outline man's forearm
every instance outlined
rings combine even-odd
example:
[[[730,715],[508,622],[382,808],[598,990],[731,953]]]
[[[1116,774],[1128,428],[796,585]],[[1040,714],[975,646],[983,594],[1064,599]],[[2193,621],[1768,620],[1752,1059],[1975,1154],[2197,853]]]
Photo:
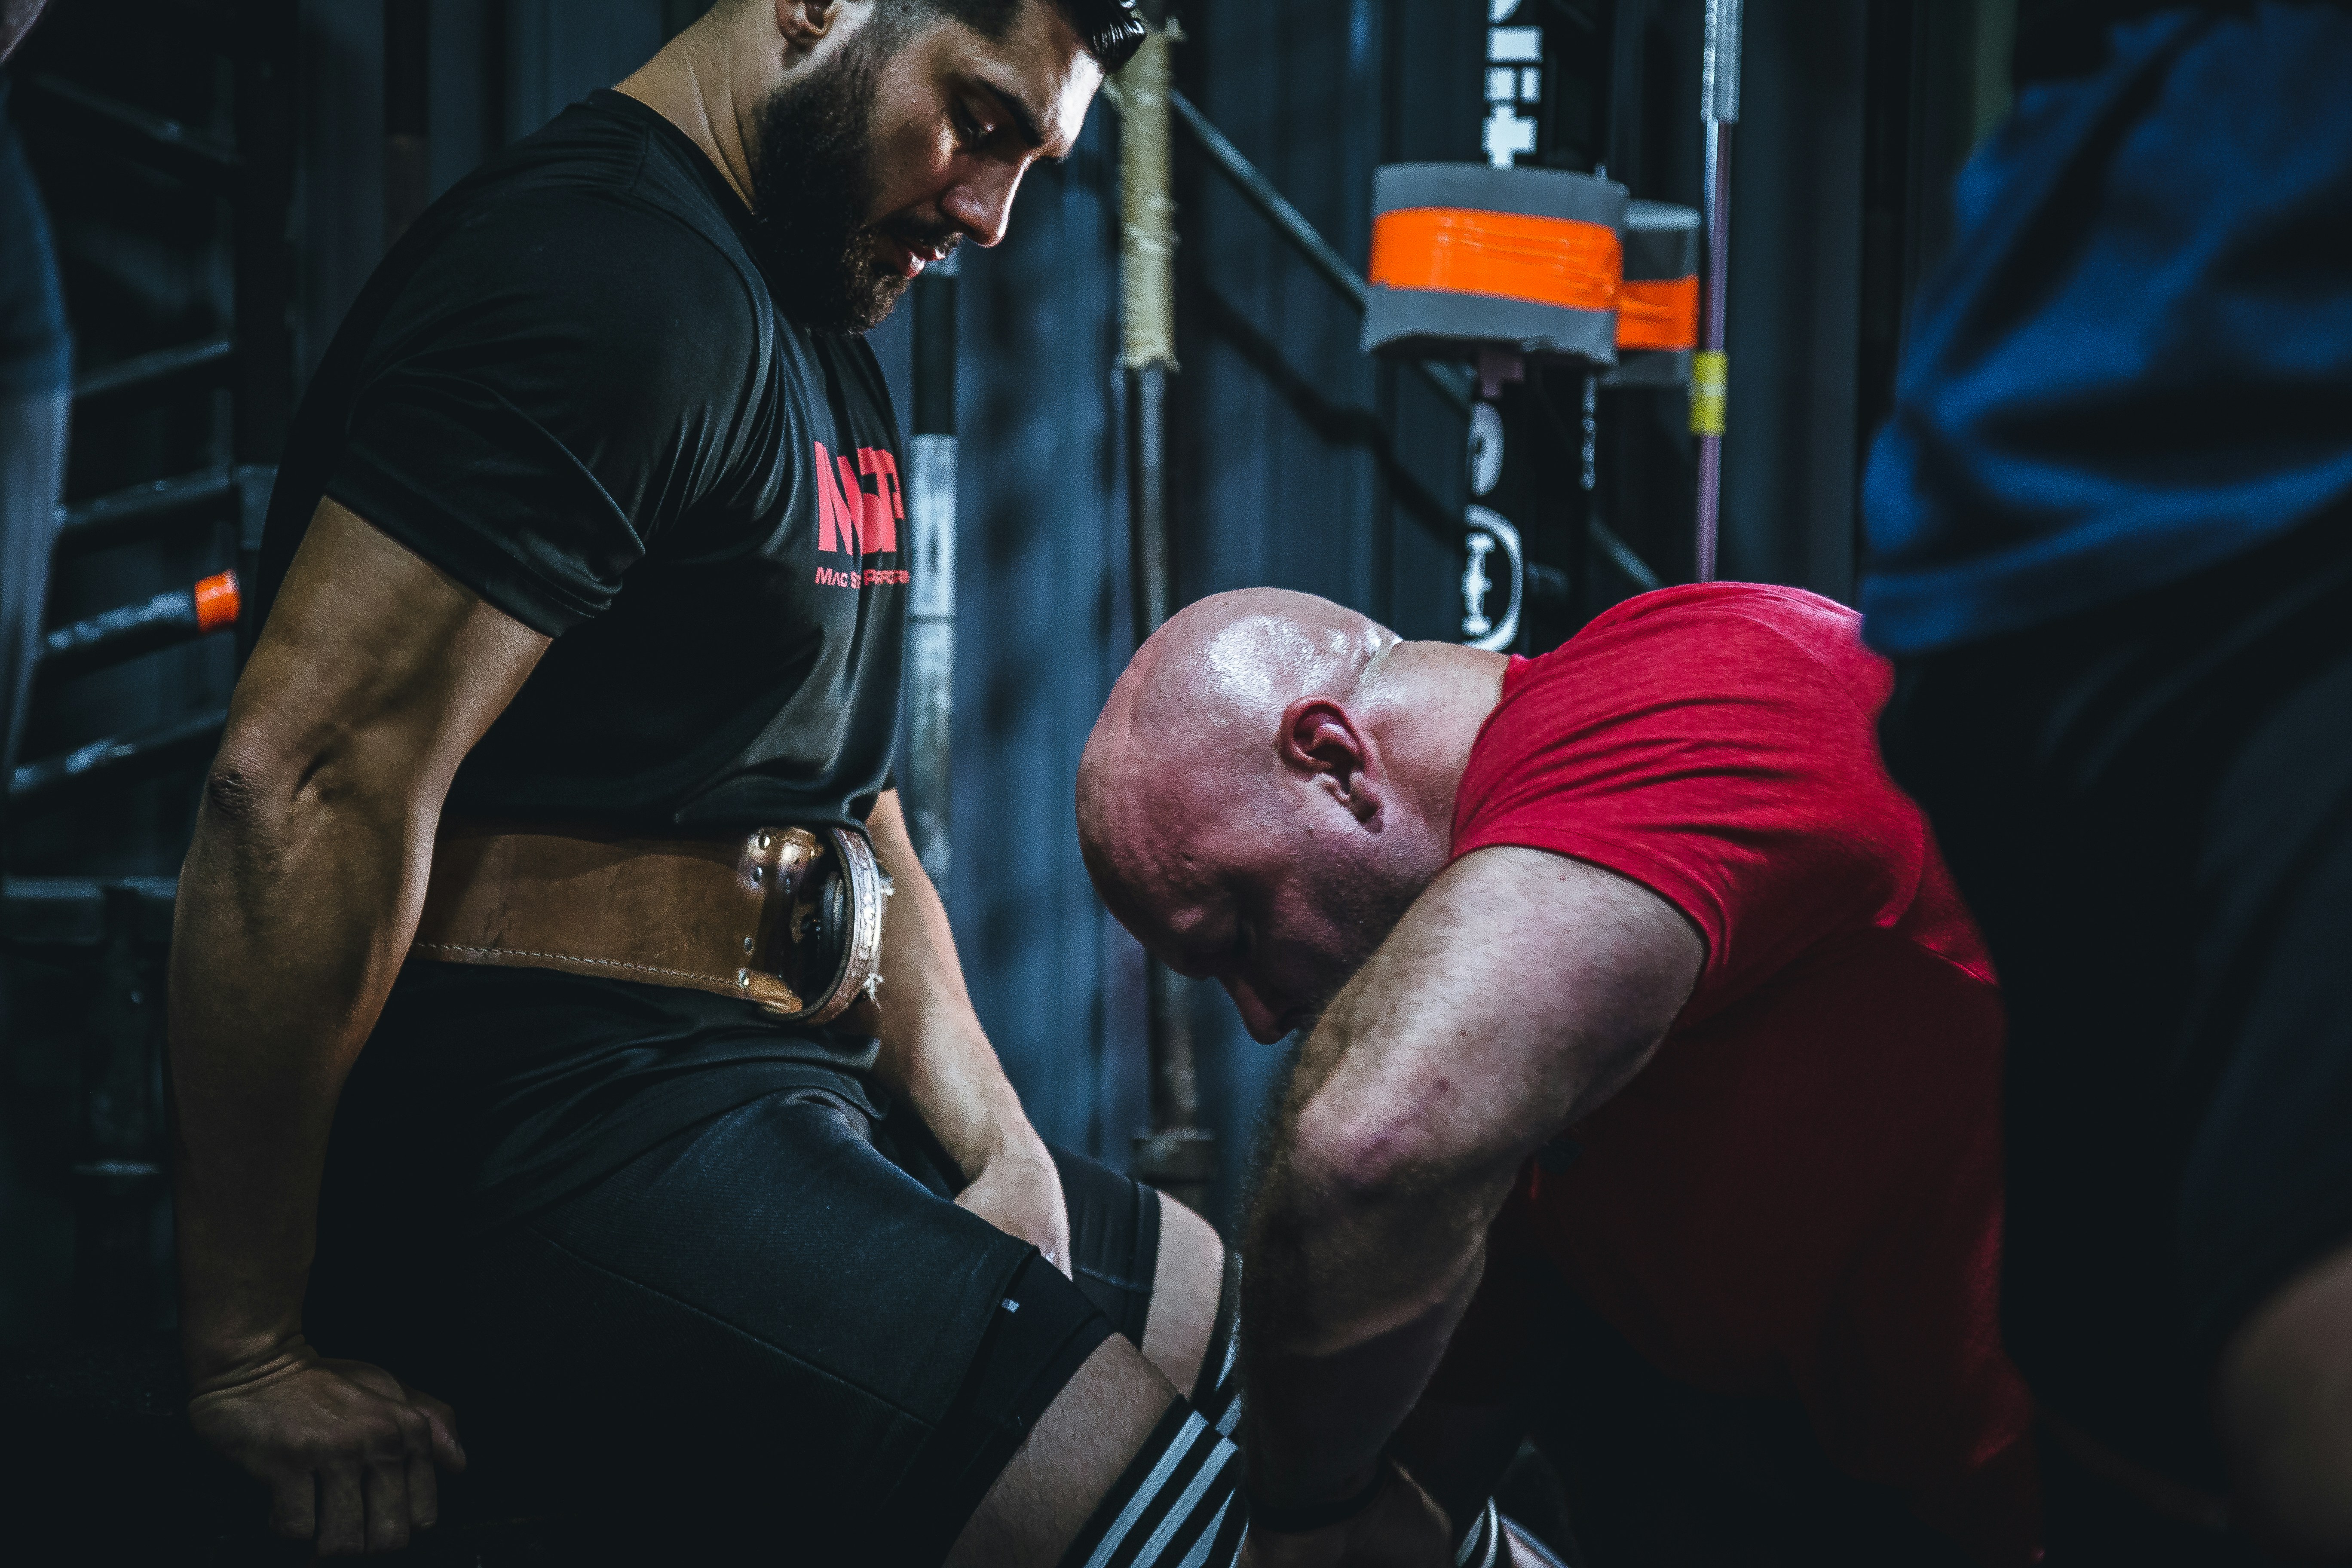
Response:
[[[170,1046],[175,1116],[175,1190],[183,1291],[183,1339],[198,1378],[262,1358],[299,1331],[300,1302],[313,1247],[318,1184],[337,1096],[401,963],[422,895],[423,852],[404,811],[362,793],[334,800],[335,790],[280,794],[260,779],[217,767],[180,883],[172,959]]]
[[[1270,1501],[1328,1500],[1351,1489],[1420,1393],[1479,1281],[1486,1234],[1524,1160],[1551,1136],[1604,1101],[1646,1061],[1696,981],[1705,946],[1670,904],[1613,874],[1538,850],[1497,846],[1457,860],[1418,900],[1368,963],[1333,1002],[1302,1050],[1245,1247],[1244,1323],[1252,1482]],[[1494,963],[1507,935],[1515,952],[1507,966]]]
[[[1244,1247],[1243,1321],[1248,1325],[1246,1436],[1253,1490],[1275,1502],[1329,1500],[1362,1489],[1389,1439],[1418,1399],[1480,1281],[1485,1222],[1454,1194],[1380,1197],[1346,1192],[1295,1158],[1277,1158],[1266,1174]]]
[[[878,859],[898,887],[886,924],[878,1075],[887,1086],[908,1100],[969,1181],[1011,1147],[1043,1153],[1017,1098],[970,1004],[943,905],[913,850],[895,792],[883,797],[868,825]]]

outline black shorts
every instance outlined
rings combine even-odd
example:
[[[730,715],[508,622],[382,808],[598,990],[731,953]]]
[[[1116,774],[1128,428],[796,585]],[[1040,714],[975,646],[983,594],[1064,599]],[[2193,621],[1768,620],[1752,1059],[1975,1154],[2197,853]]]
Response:
[[[2045,1405],[2115,1449],[2179,1479],[2220,1490],[2222,1476],[2207,1409],[2210,1374],[2223,1342],[2258,1304],[2297,1272],[2352,1238],[2352,520],[2337,515],[2189,580],[2046,628],[1905,663],[1881,729],[1890,771],[1924,806],[1996,961],[2011,1020],[2005,1096],[2008,1200],[2003,1327],[2013,1356]]]
[[[677,1134],[595,1184],[523,1220],[474,1232],[429,1187],[354,1168],[361,1150],[337,1152],[305,1321],[322,1352],[372,1361],[455,1405],[471,1464],[452,1501],[456,1517],[540,1516],[561,1521],[565,1551],[631,1561],[938,1563],[1034,1421],[1086,1358],[1114,1331],[1142,1339],[1160,1240],[1157,1194],[1095,1162],[1058,1152],[1079,1276],[1073,1284],[1027,1247],[952,1204],[940,1157],[919,1126],[900,1116],[876,1125],[850,1094],[804,1087],[773,1092]]]

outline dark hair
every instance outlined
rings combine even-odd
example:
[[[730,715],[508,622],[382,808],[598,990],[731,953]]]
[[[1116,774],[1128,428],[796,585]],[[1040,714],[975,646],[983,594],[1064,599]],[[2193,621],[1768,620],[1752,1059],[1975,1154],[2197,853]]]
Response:
[[[1135,0],[1036,0],[1057,9],[1075,29],[1087,51],[1107,75],[1117,71],[1133,57],[1148,36],[1148,26]],[[990,38],[1001,37],[1026,0],[899,0],[906,7],[950,16]]]

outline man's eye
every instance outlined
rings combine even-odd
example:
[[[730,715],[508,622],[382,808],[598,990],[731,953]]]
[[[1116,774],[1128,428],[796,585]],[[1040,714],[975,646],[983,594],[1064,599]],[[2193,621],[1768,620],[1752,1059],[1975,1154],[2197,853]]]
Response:
[[[952,112],[951,121],[959,140],[969,146],[976,147],[986,142],[993,133],[993,127],[987,125],[963,109],[958,108]]]

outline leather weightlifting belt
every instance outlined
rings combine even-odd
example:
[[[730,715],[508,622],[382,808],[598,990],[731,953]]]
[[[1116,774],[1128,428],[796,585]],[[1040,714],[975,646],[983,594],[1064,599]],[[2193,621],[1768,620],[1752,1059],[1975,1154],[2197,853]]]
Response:
[[[869,1016],[848,1021],[870,1026],[887,900],[894,890],[863,833],[843,828],[780,827],[705,838],[645,838],[580,825],[444,822],[435,845],[425,908],[411,951],[415,958],[474,964],[538,968],[701,991],[749,1000],[788,1022],[816,1026],[838,1021],[855,1005]]]

